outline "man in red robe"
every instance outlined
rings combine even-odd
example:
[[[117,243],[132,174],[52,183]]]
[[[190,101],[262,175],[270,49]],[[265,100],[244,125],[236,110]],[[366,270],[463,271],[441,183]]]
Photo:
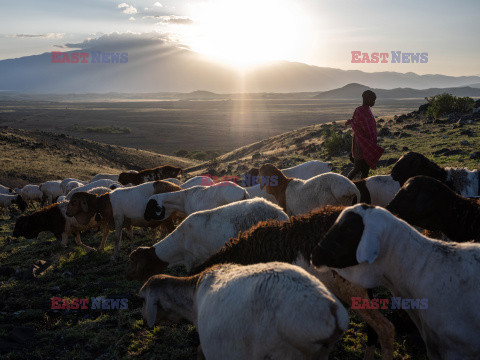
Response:
[[[370,108],[374,106],[376,99],[376,94],[370,90],[366,90],[362,95],[363,101],[363,105],[356,108],[353,117],[346,122],[346,126],[350,125],[352,127],[354,134],[352,141],[352,156],[354,160],[354,167],[347,176],[350,179],[354,179],[356,175],[360,173],[362,178],[368,177],[369,169],[376,169],[376,165],[384,151],[377,143],[377,135],[376,122]]]

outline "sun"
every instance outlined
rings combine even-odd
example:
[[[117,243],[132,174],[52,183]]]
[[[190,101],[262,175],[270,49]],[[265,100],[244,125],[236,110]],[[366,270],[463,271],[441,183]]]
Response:
[[[198,4],[192,12],[195,24],[192,28],[187,43],[193,50],[228,64],[240,67],[247,67],[274,60],[290,60],[305,44],[305,28],[307,20],[307,15],[299,4],[292,0],[208,0]]]

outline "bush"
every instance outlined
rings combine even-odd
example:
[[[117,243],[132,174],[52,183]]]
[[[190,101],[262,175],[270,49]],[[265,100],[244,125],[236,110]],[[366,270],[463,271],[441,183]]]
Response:
[[[331,131],[329,135],[325,138],[324,145],[326,150],[328,154],[332,156],[337,155],[344,151],[351,151],[352,137],[350,133],[341,133],[343,132],[338,133]]]
[[[189,156],[189,152],[187,150],[181,149],[179,150],[174,152],[174,155],[181,157],[187,157]]]
[[[443,93],[429,98],[425,98],[428,103],[427,116],[436,119],[440,116],[448,114],[454,112],[463,113],[472,112],[474,105],[474,100],[469,97],[457,97],[447,93]]]

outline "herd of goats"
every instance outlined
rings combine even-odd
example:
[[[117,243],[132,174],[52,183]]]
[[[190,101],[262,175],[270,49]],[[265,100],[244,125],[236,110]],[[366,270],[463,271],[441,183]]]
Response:
[[[463,168],[443,168],[419,153],[408,152],[398,160],[389,175],[378,175],[354,181],[332,171],[329,163],[310,161],[282,171],[269,163],[245,173],[241,184],[231,181],[214,182],[209,176],[196,176],[183,183],[177,177],[183,176],[181,168],[166,165],[148,170],[123,172],[119,175],[99,174],[87,182],[76,179],[57,180],[15,189],[0,186],[0,203],[6,210],[14,203],[23,211],[33,202],[41,202],[41,208],[28,215],[17,217],[13,233],[15,237],[35,238],[43,231],[52,232],[66,246],[70,235],[74,235],[77,244],[89,250],[95,250],[81,242],[80,234],[87,229],[102,230],[102,239],[98,250],[103,250],[110,230],[115,232],[113,260],[120,251],[123,231],[132,239],[132,227],[150,227],[167,236],[152,246],[136,248],[130,255],[126,273],[127,279],[145,282],[138,293],[143,300],[142,317],[149,327],[168,321],[186,320],[195,325],[199,335],[198,359],[326,359],[349,324],[348,306],[365,321],[369,330],[364,359],[373,360],[376,342],[380,343],[382,360],[393,359],[395,328],[378,310],[388,308],[405,310],[418,329],[430,359],[459,360],[480,359],[480,258],[480,171]],[[391,292],[392,299],[372,299],[370,289],[382,286]],[[183,265],[191,276],[177,277],[163,274],[166,268]]]

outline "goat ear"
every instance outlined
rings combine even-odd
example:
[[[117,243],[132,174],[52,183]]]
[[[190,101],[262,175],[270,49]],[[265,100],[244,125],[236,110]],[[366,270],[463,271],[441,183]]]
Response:
[[[148,328],[153,328],[155,324],[157,313],[157,303],[159,298],[155,291],[150,290],[147,293],[143,307],[142,312],[143,317],[147,324]]]
[[[84,213],[88,212],[88,204],[86,200],[87,199],[82,199],[80,204],[83,212],[86,212]]]
[[[380,241],[383,236],[384,232],[384,226],[383,222],[379,218],[375,222],[375,217],[371,215],[367,215],[363,217],[364,226],[364,230],[359,244],[357,248],[356,255],[357,260],[359,264],[366,262],[370,264],[374,262],[378,256],[380,249]]]

